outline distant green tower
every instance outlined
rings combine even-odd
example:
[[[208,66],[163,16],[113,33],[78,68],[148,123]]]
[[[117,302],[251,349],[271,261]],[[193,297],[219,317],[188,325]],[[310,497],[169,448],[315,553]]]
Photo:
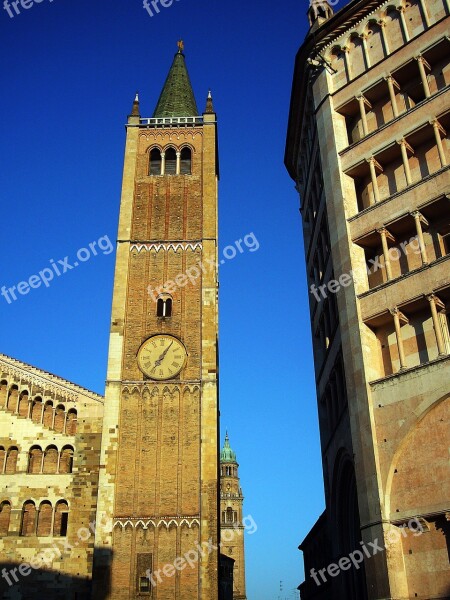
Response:
[[[221,553],[235,560],[234,569],[234,581],[233,600],[246,600],[245,571],[244,531],[243,520],[243,504],[244,498],[240,484],[236,455],[230,446],[228,433],[226,433],[225,442],[220,455],[220,499],[221,521]]]

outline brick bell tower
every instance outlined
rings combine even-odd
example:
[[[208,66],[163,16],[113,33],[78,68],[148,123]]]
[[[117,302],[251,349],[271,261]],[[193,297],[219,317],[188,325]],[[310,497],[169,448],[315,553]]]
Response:
[[[244,536],[245,530],[243,523],[243,504],[244,498],[240,484],[236,454],[230,447],[228,432],[226,434],[225,441],[220,456],[220,499],[221,521],[221,553],[235,560],[233,572],[233,600],[246,600],[245,567]]]
[[[218,158],[216,118],[209,93],[204,114],[199,116],[183,53],[181,41],[152,118],[141,118],[138,95],[128,119],[114,286],[101,459],[94,566],[94,598],[170,600],[218,600],[218,549],[218,536],[218,377],[217,368],[218,308],[217,242],[218,232]],[[106,521],[111,527],[101,528]]]

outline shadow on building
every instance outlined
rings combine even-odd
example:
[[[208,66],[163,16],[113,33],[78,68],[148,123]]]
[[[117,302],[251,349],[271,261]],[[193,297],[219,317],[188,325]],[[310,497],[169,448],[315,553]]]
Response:
[[[220,553],[219,564],[219,600],[233,600],[233,579],[234,559]]]
[[[90,599],[93,591],[93,584],[90,578],[62,573],[54,569],[33,569],[26,563],[17,563],[0,560],[0,600],[40,600],[44,599],[49,600],[85,600]],[[106,600],[110,594],[110,569],[106,566],[102,566],[97,570],[98,578],[98,585],[96,585],[96,600]],[[105,556],[105,550],[95,549],[93,559],[95,563],[100,557],[102,565],[111,563],[111,552],[107,551],[108,556]]]

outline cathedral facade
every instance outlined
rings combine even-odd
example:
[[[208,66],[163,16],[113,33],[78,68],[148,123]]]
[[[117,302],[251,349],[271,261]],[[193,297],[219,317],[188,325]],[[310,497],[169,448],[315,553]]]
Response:
[[[186,66],[181,41],[152,118],[141,117],[138,95],[128,118],[105,397],[30,366],[0,354],[0,588],[3,599],[98,600],[210,600],[245,599],[243,536],[237,550],[220,554],[220,531],[218,369],[218,167],[217,122],[210,93],[203,114],[199,113]],[[233,590],[233,569],[237,563],[239,574],[239,596]],[[242,526],[242,498],[239,518]]]

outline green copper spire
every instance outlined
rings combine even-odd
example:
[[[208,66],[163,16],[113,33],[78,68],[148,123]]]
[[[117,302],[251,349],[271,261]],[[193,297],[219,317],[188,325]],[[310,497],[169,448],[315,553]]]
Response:
[[[223,448],[220,455],[220,462],[232,462],[236,463],[236,456],[235,452],[231,449],[229,442],[229,437],[227,431],[226,433],[224,446]]]
[[[190,117],[199,115],[192,87],[186,66],[185,60],[185,56],[183,52],[184,46],[182,41],[178,41],[178,51],[175,56],[170,70],[157,104],[152,118],[167,117]]]

